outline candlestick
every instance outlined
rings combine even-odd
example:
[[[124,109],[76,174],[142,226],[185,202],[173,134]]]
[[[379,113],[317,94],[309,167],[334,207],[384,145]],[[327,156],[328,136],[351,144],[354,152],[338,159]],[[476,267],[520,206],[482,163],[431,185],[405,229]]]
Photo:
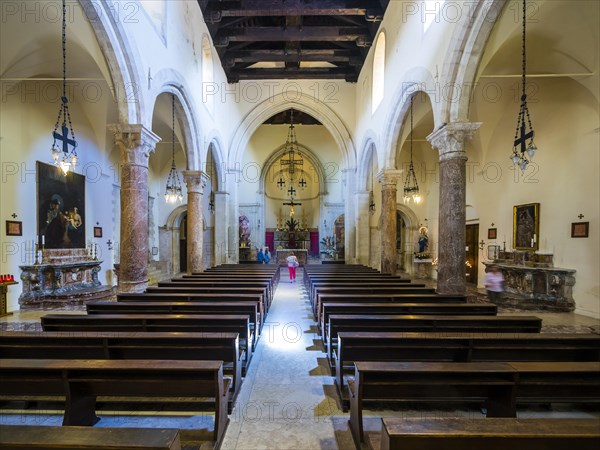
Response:
[[[97,255],[98,257],[97,250],[97,245],[98,244],[94,243],[94,261],[97,261],[98,260]]]
[[[34,265],[39,265],[38,256],[38,245],[39,244],[35,243],[35,258]]]

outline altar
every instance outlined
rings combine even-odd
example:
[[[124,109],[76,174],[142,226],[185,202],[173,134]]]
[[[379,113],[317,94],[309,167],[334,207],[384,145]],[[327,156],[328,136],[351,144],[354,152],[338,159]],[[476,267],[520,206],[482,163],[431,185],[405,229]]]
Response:
[[[291,255],[294,254],[301,265],[307,264],[308,260],[308,250],[304,249],[284,249],[280,250],[276,250],[276,260],[278,264],[283,266],[287,265],[286,258]]]
[[[23,282],[23,289],[19,299],[20,309],[33,309],[83,305],[89,300],[107,300],[112,298],[114,294],[113,286],[103,285],[98,277],[103,261],[87,257],[84,249],[74,249],[70,250],[52,250],[46,252],[43,263],[18,266],[22,271],[20,277]]]

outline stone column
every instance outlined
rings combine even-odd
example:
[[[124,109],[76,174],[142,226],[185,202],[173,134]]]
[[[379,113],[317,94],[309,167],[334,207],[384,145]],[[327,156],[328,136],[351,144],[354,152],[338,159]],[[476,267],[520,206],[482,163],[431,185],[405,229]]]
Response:
[[[356,264],[356,222],[357,210],[354,196],[356,189],[356,169],[354,168],[342,169],[344,186],[345,206],[344,215],[345,213],[345,228],[344,257],[347,264]]]
[[[466,165],[467,157],[465,149],[465,145],[473,136],[481,124],[477,123],[461,123],[457,122],[448,124],[442,128],[435,131],[426,138],[439,151],[440,167],[439,223],[438,238],[438,262],[437,291],[441,294],[464,294],[466,289],[465,251],[466,215]]]
[[[370,191],[360,191],[355,194],[356,198],[356,209],[357,213],[356,226],[356,261],[358,264],[369,265],[370,237],[370,232],[369,228],[370,220],[369,203]]]
[[[200,272],[204,270],[203,255],[203,190],[205,186],[205,174],[200,171],[183,171],[183,176],[187,184],[188,209],[187,222],[187,272],[190,274],[196,272]]]
[[[115,143],[120,149],[121,190],[120,199],[121,212],[120,241],[120,269],[118,281],[118,292],[142,292],[147,288],[148,244],[148,160],[160,138],[150,130],[141,125],[117,124],[108,126],[115,136]]]
[[[225,185],[229,194],[227,231],[227,263],[239,263],[239,210],[238,191],[241,178],[241,170],[234,168],[229,168],[226,173]]]
[[[219,265],[227,263],[228,241],[228,224],[230,223],[228,206],[229,202],[229,192],[214,192],[215,212],[215,264]]]
[[[382,201],[381,224],[381,272],[387,274],[395,274],[397,262],[396,251],[396,231],[397,217],[396,213],[397,205],[397,183],[401,178],[401,170],[383,170],[378,174],[378,178],[382,185]]]

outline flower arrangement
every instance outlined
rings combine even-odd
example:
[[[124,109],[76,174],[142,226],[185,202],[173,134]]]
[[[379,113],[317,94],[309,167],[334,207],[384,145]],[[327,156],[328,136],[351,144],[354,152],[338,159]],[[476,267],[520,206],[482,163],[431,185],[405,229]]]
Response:
[[[428,252],[415,252],[414,254],[414,258],[419,260],[430,259],[432,258],[432,254]]]
[[[331,257],[334,257],[337,252],[335,246],[335,240],[333,236],[328,236],[322,239],[321,239],[320,243],[325,247],[323,251],[320,253],[324,253]]]

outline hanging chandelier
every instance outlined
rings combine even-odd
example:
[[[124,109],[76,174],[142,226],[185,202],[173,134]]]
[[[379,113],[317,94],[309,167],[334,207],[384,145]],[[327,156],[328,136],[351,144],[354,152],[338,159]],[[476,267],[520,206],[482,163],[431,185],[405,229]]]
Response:
[[[77,144],[74,133],[69,109],[66,88],[67,81],[66,66],[67,61],[66,48],[66,0],[62,0],[62,45],[63,67],[63,91],[61,99],[61,104],[55,126],[52,134],[53,138],[53,142],[51,151],[54,164],[62,170],[64,175],[67,175],[71,167],[75,167],[77,163],[77,155],[76,150]],[[62,118],[62,124],[60,125],[61,131],[58,132],[59,126]],[[57,141],[62,141],[61,149]],[[68,150],[71,145],[72,151]],[[69,132],[71,136],[69,139]]]
[[[404,183],[404,194],[403,199],[404,203],[409,203],[411,198],[415,204],[419,204],[421,200],[418,184],[414,170],[413,159],[413,101],[414,97],[411,97],[410,110],[410,161],[409,170],[406,179]]]
[[[290,125],[286,141],[284,145],[282,158],[280,160],[280,165],[282,169],[286,166],[292,186],[295,180],[297,167],[300,169],[300,179],[298,180],[298,184],[303,191],[308,184],[305,178],[303,167],[304,165],[304,161],[298,145],[293,117],[293,108],[290,112]],[[285,185],[285,181],[281,175],[279,180],[277,183],[281,190]],[[296,159],[296,154],[298,155],[299,159]]]
[[[522,47],[522,92],[520,109],[517,122],[513,146],[513,152],[510,158],[516,166],[518,166],[523,173],[528,166],[531,158],[535,155],[537,148],[534,142],[534,131],[531,123],[530,114],[528,108],[526,90],[526,0],[523,1]]]
[[[183,198],[182,192],[182,188],[178,172],[176,168],[175,159],[175,96],[172,94],[172,165],[167,179],[165,195],[165,201],[172,204],[177,202],[181,202]]]

